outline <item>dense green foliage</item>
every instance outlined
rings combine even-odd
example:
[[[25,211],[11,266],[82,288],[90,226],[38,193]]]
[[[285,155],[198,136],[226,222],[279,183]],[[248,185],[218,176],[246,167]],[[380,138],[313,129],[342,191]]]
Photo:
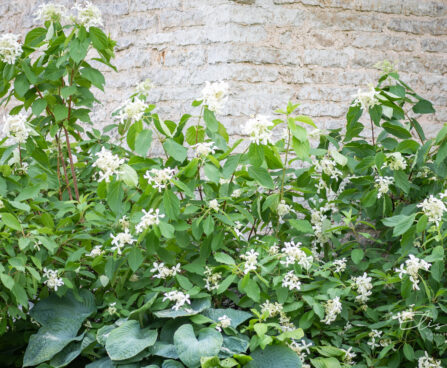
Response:
[[[396,71],[388,68],[369,92],[360,92],[348,110],[346,129],[318,130],[311,118],[296,113],[300,106],[290,103],[271,120],[261,116],[248,120],[245,131],[250,139],[230,144],[225,128],[217,119],[220,104],[227,98],[224,84],[206,85],[203,98],[192,103],[197,116],[183,115],[178,123],[160,118],[154,105],[147,104],[149,84],[144,82],[115,115],[116,122],[102,132],[90,127],[90,109],[96,101],[91,88],[104,88],[104,75],[92,65],[99,62],[111,67],[114,43],[98,28],[77,22],[63,27],[55,19],[29,32],[15,62],[0,61],[0,86],[3,102],[18,101],[5,122],[7,136],[0,144],[0,194],[2,203],[0,229],[0,360],[5,366],[174,368],[183,367],[314,368],[361,367],[439,367],[446,362],[447,309],[445,259],[447,179],[447,125],[432,139],[427,139],[416,117],[434,112],[433,107],[402,81]],[[148,157],[152,145],[161,148],[162,157]],[[283,130],[285,134],[275,141],[273,133]],[[118,139],[110,139],[109,131],[118,132]]]

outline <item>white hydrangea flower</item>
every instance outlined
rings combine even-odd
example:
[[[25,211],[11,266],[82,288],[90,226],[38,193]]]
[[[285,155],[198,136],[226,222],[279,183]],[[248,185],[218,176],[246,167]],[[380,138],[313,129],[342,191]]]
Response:
[[[214,143],[215,142],[200,142],[190,147],[195,150],[195,157],[205,157],[211,154],[215,154],[215,151],[217,148]]]
[[[240,189],[236,189],[232,192],[231,197],[234,198],[239,198],[241,196],[242,192],[242,190]]]
[[[154,168],[145,172],[144,178],[147,179],[149,184],[158,189],[159,192],[166,188],[175,175],[175,170],[170,168],[158,169]]]
[[[357,295],[355,299],[362,304],[365,304],[368,300],[370,295],[372,295],[371,288],[372,290],[373,286],[371,282],[372,278],[368,276],[366,272],[361,276],[357,277],[353,277],[352,280],[354,282],[353,289],[356,289],[359,295]]]
[[[160,221],[160,218],[164,218],[165,216],[164,214],[160,214],[158,207],[155,211],[152,208],[147,211],[143,209],[142,212],[143,212],[143,216],[141,219],[139,224],[137,224],[135,228],[137,233],[141,233],[142,232],[148,228],[153,225],[159,225]]]
[[[11,33],[6,33],[0,37],[0,60],[8,64],[14,64],[20,56],[22,52],[22,47],[18,41],[19,36]]]
[[[219,212],[219,204],[217,200],[215,199],[214,199],[209,202],[209,208],[217,212],[218,210]]]
[[[399,268],[394,270],[398,273],[400,279],[403,279],[403,275],[407,274],[412,282],[413,286],[412,285],[413,290],[420,290],[419,285],[419,270],[429,271],[431,264],[410,254],[408,259],[405,262],[405,267],[402,263]]]
[[[153,268],[149,271],[153,272],[157,272],[158,273],[152,277],[160,279],[167,279],[165,278],[176,276],[178,272],[179,273],[181,272],[180,265],[181,267],[180,263],[179,263],[171,268],[167,267],[162,263],[153,262]]]
[[[298,277],[294,274],[294,271],[289,271],[284,277],[282,283],[282,287],[287,288],[292,291],[295,289],[298,290],[300,290],[301,286],[301,282],[300,282]]]
[[[144,113],[148,106],[144,101],[138,98],[133,99],[135,100],[128,100],[121,108],[117,117],[122,123],[128,120],[132,122],[140,121],[143,117]]]
[[[238,237],[241,239],[247,240],[247,235],[245,234],[246,230],[244,231],[240,230],[244,228],[244,226],[240,221],[236,221],[235,223],[235,227],[233,229]]]
[[[5,207],[3,200],[0,200],[0,209],[6,208]]]
[[[224,316],[218,317],[219,322],[216,326],[216,331],[217,329],[220,333],[222,330],[222,328],[227,328],[231,326],[231,318],[230,318],[226,315],[222,315]]]
[[[130,227],[130,223],[129,219],[125,214],[119,221],[120,226],[124,229],[126,229]]]
[[[227,83],[222,81],[213,83],[207,81],[202,91],[202,98],[205,105],[207,105],[208,109],[217,113],[221,113],[227,101],[228,97],[228,93],[229,87]]]
[[[103,25],[101,13],[98,7],[94,5],[89,1],[85,1],[83,4],[79,3],[72,8],[77,11],[77,22],[82,25],[87,29],[92,26],[101,26]]]
[[[379,190],[378,191],[377,198],[379,199],[383,196],[381,195],[387,194],[389,190],[389,186],[394,183],[394,179],[393,177],[383,176],[385,177],[380,176],[375,179],[376,185],[375,183],[375,188]]]
[[[387,163],[384,165],[387,166],[393,170],[405,170],[407,167],[407,163],[404,158],[400,152],[394,152],[392,153],[387,153],[386,155],[387,159]]]
[[[279,246],[275,244],[271,246],[270,246],[268,250],[269,255],[273,256],[278,254],[279,252]]]
[[[281,200],[277,207],[277,210],[278,216],[283,217],[291,212],[292,208],[293,207],[287,204],[286,204],[285,200]]]
[[[122,255],[122,248],[124,248],[126,244],[127,245],[131,245],[136,241],[132,236],[130,233],[128,228],[126,228],[124,232],[118,233],[115,237],[112,233],[111,235],[113,248],[112,246],[111,250],[113,251],[117,251],[118,255]]]
[[[308,270],[312,267],[313,257],[308,255],[300,248],[301,244],[299,241],[296,245],[293,241],[289,242],[285,242],[282,251],[283,256],[287,259],[281,261],[281,263],[287,267],[296,263],[297,263],[302,267],[307,270]]]
[[[427,198],[421,203],[416,206],[422,209],[423,213],[427,216],[429,221],[435,223],[438,227],[444,213],[447,209],[444,203],[440,200],[436,198],[432,195]]]
[[[46,22],[46,21],[62,23],[67,19],[67,11],[66,7],[61,4],[51,3],[41,4],[35,14],[35,20],[39,22]]]
[[[9,115],[4,118],[3,129],[3,134],[10,139],[16,143],[25,143],[30,134],[32,130],[27,123],[27,117],[21,113],[16,115]]]
[[[393,316],[392,319],[396,319],[398,320],[400,325],[404,324],[405,323],[413,321],[416,314],[416,313],[413,308],[414,307],[414,303],[413,305],[411,305],[409,309],[402,311]]]
[[[328,300],[325,304],[325,318],[320,321],[323,322],[328,325],[335,321],[339,313],[340,314],[342,310],[342,305],[339,297],[336,297],[333,299]]]
[[[58,288],[64,285],[63,279],[58,277],[58,271],[45,268],[43,269],[44,273],[43,276],[47,278],[47,280],[43,282],[48,288],[53,289],[57,292]]]
[[[204,280],[205,280],[205,288],[209,291],[217,290],[219,287],[219,283],[222,278],[222,274],[218,272],[214,273],[210,267],[206,266],[205,268],[204,275],[206,276]]]
[[[189,294],[186,294],[180,291],[173,290],[175,291],[165,292],[164,295],[163,301],[169,300],[170,301],[174,301],[175,303],[176,304],[172,306],[172,309],[177,311],[178,310],[183,306],[186,304],[191,304]]]
[[[142,95],[147,96],[149,92],[154,86],[151,80],[148,78],[138,84],[135,90],[137,94],[138,93]]]
[[[332,158],[328,156],[324,156],[322,159],[314,161],[315,169],[316,172],[320,174],[323,173],[329,176],[333,179],[337,180],[339,178],[343,176],[343,173],[336,167],[337,163]]]
[[[269,318],[272,318],[279,314],[283,313],[283,306],[282,304],[277,302],[273,303],[272,303],[268,300],[263,304],[261,306],[261,312],[262,314],[267,313]]]
[[[343,361],[346,364],[350,365],[354,365],[356,361],[352,360],[356,357],[356,353],[352,352],[352,347],[349,347],[347,350],[343,349],[339,349],[342,350],[344,352]]]
[[[113,303],[110,303],[108,307],[107,312],[109,315],[113,315],[117,313],[116,302],[111,302]]]
[[[418,368],[442,368],[440,360],[437,360],[432,357],[429,356],[427,352],[428,351],[425,351],[423,356],[418,359]]]
[[[273,127],[273,123],[264,115],[258,115],[253,118],[248,120],[243,130],[244,133],[249,136],[250,141],[258,145],[266,145],[272,142],[272,133],[271,128]]]
[[[119,174],[119,168],[125,161],[124,159],[120,159],[118,155],[115,155],[104,147],[102,147],[101,151],[96,154],[97,158],[95,162],[92,166],[96,167],[100,170],[99,177],[100,175],[99,181],[105,180],[105,182],[110,182],[110,176],[114,175]]]
[[[308,133],[308,137],[310,140],[314,140],[319,142],[321,136],[323,136],[327,134],[327,131],[325,130],[323,130],[316,128],[309,132]]]
[[[379,62],[378,62],[373,66],[376,68],[380,70],[384,73],[387,74],[395,72],[398,72],[398,62],[396,61],[392,62],[388,60],[384,60]]]
[[[335,267],[334,272],[339,273],[344,272],[346,268],[346,258],[342,258],[334,261],[333,264]]]
[[[105,252],[102,249],[101,245],[97,245],[87,254],[85,254],[89,257],[96,257],[101,255]]]
[[[370,85],[370,87],[369,91],[362,91],[360,88],[357,93],[358,94],[351,96],[355,99],[354,100],[352,104],[354,106],[356,105],[360,105],[363,110],[368,111],[370,107],[372,107],[379,104],[378,95],[379,97],[379,92],[376,91],[372,85]]]
[[[258,261],[257,257],[259,256],[259,253],[254,251],[252,248],[251,250],[240,256],[241,258],[245,260],[244,270],[244,274],[248,274],[251,271],[255,271],[257,267]]]

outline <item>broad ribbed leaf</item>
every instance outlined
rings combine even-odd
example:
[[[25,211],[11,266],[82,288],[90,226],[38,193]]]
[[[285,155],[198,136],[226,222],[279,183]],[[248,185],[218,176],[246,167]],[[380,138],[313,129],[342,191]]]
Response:
[[[259,348],[252,353],[251,356],[254,359],[245,366],[248,368],[270,368],[274,367],[289,368],[301,368],[302,366],[301,361],[296,353],[289,348],[283,345],[270,345],[263,350]]]
[[[160,311],[154,312],[154,315],[159,318],[176,318],[186,316],[190,316],[198,314],[211,306],[210,300],[206,298],[202,299],[197,299],[192,301],[191,304],[178,310],[168,309]]]
[[[107,338],[105,347],[109,357],[113,360],[121,360],[128,359],[133,357],[145,349],[153,345],[157,338],[157,331],[147,328],[141,329],[138,321],[130,320],[125,322],[120,326],[112,331]]]
[[[245,311],[232,309],[231,308],[225,309],[214,309],[210,308],[201,313],[205,316],[213,320],[217,323],[219,322],[219,317],[226,316],[231,319],[231,327],[235,328],[253,316],[251,313]]]

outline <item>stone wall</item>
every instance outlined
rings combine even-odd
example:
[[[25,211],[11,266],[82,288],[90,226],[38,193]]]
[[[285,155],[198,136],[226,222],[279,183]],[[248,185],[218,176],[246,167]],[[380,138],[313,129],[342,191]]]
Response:
[[[106,29],[118,42],[116,63],[119,73],[106,71],[107,84],[104,95],[98,91],[98,97],[105,103],[95,109],[95,124],[99,125],[110,122],[110,112],[121,104],[137,82],[150,77],[155,85],[151,98],[162,116],[177,119],[184,113],[193,111],[190,105],[193,99],[199,97],[204,81],[227,80],[231,87],[231,95],[222,120],[234,136],[241,132],[241,126],[250,114],[260,113],[267,114],[291,100],[301,102],[300,113],[312,116],[321,128],[343,127],[345,113],[354,93],[361,87],[366,88],[367,84],[376,80],[378,73],[372,66],[383,59],[397,60],[403,76],[422,95],[434,102],[438,113],[423,122],[430,135],[434,134],[447,119],[447,0],[119,0],[93,0],[102,11]],[[40,2],[33,0],[0,0],[0,31],[24,34],[32,25],[34,12]]]

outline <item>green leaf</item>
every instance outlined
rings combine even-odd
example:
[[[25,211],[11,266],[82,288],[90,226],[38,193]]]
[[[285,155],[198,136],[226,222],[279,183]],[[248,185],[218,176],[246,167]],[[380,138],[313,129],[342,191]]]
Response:
[[[199,367],[201,358],[207,356],[216,356],[219,352],[223,343],[223,339],[221,334],[213,328],[205,328],[199,331],[198,337],[195,336],[193,326],[189,324],[185,324],[178,328],[174,335],[174,345],[175,345],[181,361],[189,368],[195,368]]]
[[[300,232],[305,233],[313,233],[313,229],[312,226],[309,221],[305,220],[289,219],[288,221],[292,227]]]
[[[125,182],[125,184],[131,187],[136,187],[138,184],[138,175],[136,171],[130,166],[128,164],[124,164],[120,166],[120,173],[119,175],[121,179]]]
[[[10,290],[12,290],[13,287],[15,282],[14,283],[14,279],[10,276],[6,274],[2,273],[0,273],[0,279],[5,287]]]
[[[69,86],[65,86],[61,88],[61,96],[65,99],[66,99],[70,96],[76,93],[77,89],[75,85],[71,85]]]
[[[189,145],[194,145],[197,143],[203,142],[205,137],[205,130],[202,126],[198,125],[200,126],[191,126],[187,129],[186,134],[186,140]]]
[[[340,165],[345,166],[348,162],[348,161],[347,157],[346,157],[337,151],[335,150],[329,150],[330,155],[331,155],[336,162]]]
[[[253,178],[262,186],[270,189],[274,189],[275,187],[272,179],[268,171],[262,167],[250,166],[248,169],[248,174]]]
[[[358,248],[354,249],[353,249],[351,253],[351,258],[355,264],[359,264],[360,262],[364,257],[364,252],[362,249]]]
[[[293,148],[299,159],[304,160],[308,158],[310,154],[310,145],[308,139],[304,142],[299,141],[299,140],[294,137],[292,139],[292,144]]]
[[[119,181],[115,181],[111,183],[109,183],[107,193],[107,202],[111,209],[115,214],[121,214],[122,210],[122,206],[124,197],[124,193],[122,189],[121,182]]]
[[[415,104],[412,109],[414,111],[413,112],[421,114],[435,113],[435,109],[433,107],[432,103],[426,100],[421,100]]]
[[[136,247],[133,247],[129,253],[128,256],[128,263],[130,267],[133,272],[136,272],[142,263],[144,259],[144,257],[140,249]]]
[[[44,99],[37,99],[33,102],[32,107],[32,111],[35,116],[39,116],[42,112],[47,106],[47,101]]]
[[[18,220],[13,214],[7,213],[2,213],[1,215],[1,219],[4,224],[10,228],[21,232],[22,228]]]
[[[75,63],[79,63],[81,61],[86,57],[88,49],[89,43],[88,39],[81,42],[77,37],[70,42],[69,50],[69,54]]]
[[[233,258],[229,255],[225,253],[221,252],[218,252],[214,254],[214,259],[218,262],[224,264],[231,265],[235,265],[235,262]]]
[[[163,146],[167,153],[177,161],[182,162],[186,159],[187,155],[187,148],[184,147],[173,140],[171,139],[167,139],[163,144]]]
[[[203,117],[207,127],[210,131],[214,133],[218,131],[218,122],[215,116],[213,111],[208,110],[208,108],[205,108]]]
[[[17,94],[19,97],[23,97],[29,89],[30,85],[30,84],[25,74],[21,73],[16,78],[14,82],[14,89]]]
[[[389,227],[393,227],[393,236],[398,236],[403,234],[412,226],[416,216],[416,214],[414,214],[409,216],[403,215],[398,215],[391,217],[383,219],[382,221],[385,225]]]
[[[236,328],[241,324],[249,319],[254,316],[250,313],[245,311],[228,308],[222,309],[214,309],[210,308],[202,312],[201,314],[211,319],[217,323],[219,322],[219,317],[226,316],[231,319],[231,327]]]
[[[313,364],[315,368],[341,368],[340,362],[335,358],[331,357],[327,358],[322,358],[310,359],[311,363]]]
[[[406,129],[399,124],[401,123],[395,122],[386,122],[382,124],[382,127],[389,133],[399,138],[403,139],[407,139],[412,137],[411,133]]]
[[[92,27],[89,27],[89,35],[93,45],[97,50],[101,51],[107,48],[108,44],[108,38],[100,28],[94,27],[90,26]]]
[[[201,299],[196,299],[192,300],[190,305],[183,307],[178,310],[174,310],[171,308],[165,310],[159,311],[154,312],[154,315],[159,318],[175,318],[196,315],[207,309],[211,306],[211,301],[207,298],[203,298]]]
[[[394,171],[394,177],[396,186],[400,188],[400,189],[404,191],[404,193],[408,194],[411,184],[408,179],[408,177],[406,173],[400,170],[396,171]]]
[[[135,141],[135,152],[141,156],[146,157],[147,154],[152,142],[152,131],[147,129],[145,129],[138,133],[137,133]]]
[[[289,368],[301,368],[302,364],[300,359],[297,354],[285,345],[269,345],[263,350],[259,348],[252,352],[251,357],[254,359],[248,363],[245,367],[248,368],[270,368],[274,367]]]
[[[63,105],[58,104],[54,106],[53,111],[53,112],[56,122],[62,121],[68,117],[68,108],[64,105]]]
[[[88,80],[95,86],[99,89],[103,91],[103,87],[105,83],[105,80],[103,74],[98,70],[94,68],[90,67],[85,67],[80,70],[81,75]]]
[[[141,329],[138,321],[134,320],[129,320],[120,325],[119,327],[111,331],[107,338],[105,347],[108,354],[112,360],[118,360],[130,359],[155,343],[158,335],[157,330],[152,330],[148,328]]]
[[[47,31],[45,28],[39,27],[40,28],[35,28],[28,32],[25,38],[25,40],[24,44],[28,46],[34,47],[44,40],[46,35]]]
[[[180,201],[174,193],[169,189],[165,189],[164,191],[163,198],[163,204],[165,211],[166,214],[169,219],[174,220],[177,218],[180,212]]]
[[[407,344],[404,344],[403,351],[405,357],[410,361],[414,361],[414,351],[411,345]]]

